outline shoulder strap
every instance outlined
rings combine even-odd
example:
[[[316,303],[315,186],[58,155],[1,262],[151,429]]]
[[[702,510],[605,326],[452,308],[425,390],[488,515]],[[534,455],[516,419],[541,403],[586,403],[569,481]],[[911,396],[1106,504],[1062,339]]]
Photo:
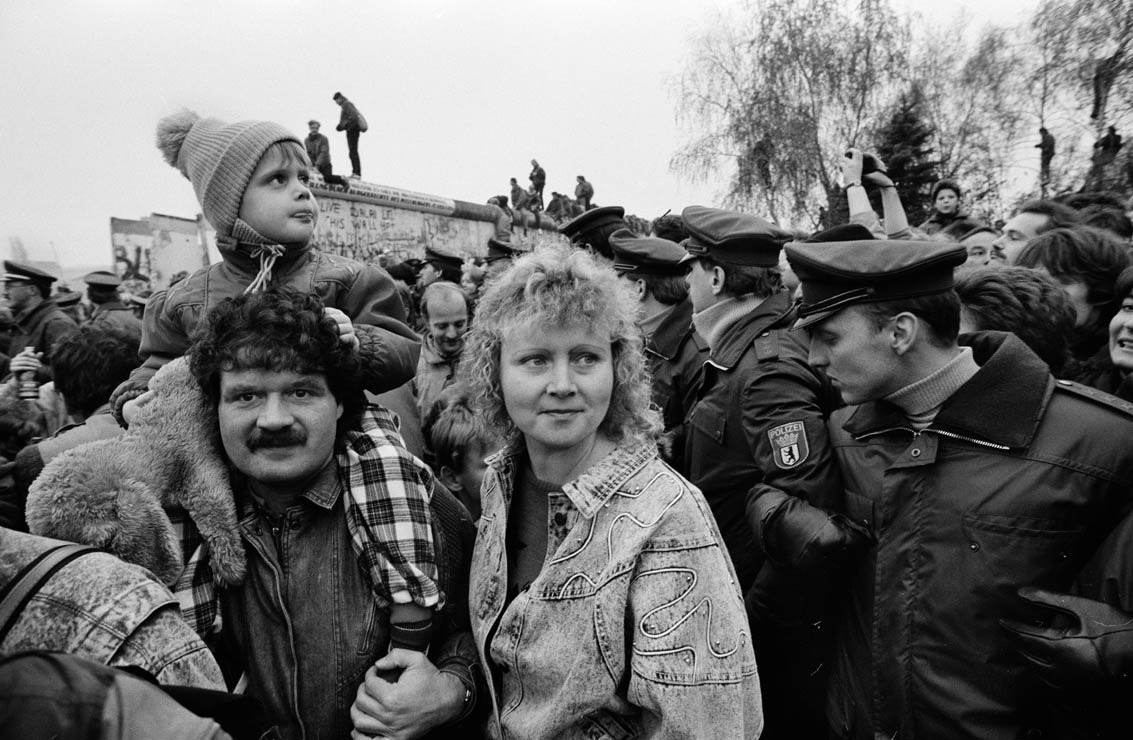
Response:
[[[779,356],[779,330],[771,328],[767,330],[755,338],[753,343],[758,362],[763,362],[777,360]]]
[[[2,643],[28,602],[42,586],[49,579],[60,569],[77,558],[91,552],[98,552],[94,548],[72,543],[57,546],[42,554],[22,569],[0,592],[0,643]]]

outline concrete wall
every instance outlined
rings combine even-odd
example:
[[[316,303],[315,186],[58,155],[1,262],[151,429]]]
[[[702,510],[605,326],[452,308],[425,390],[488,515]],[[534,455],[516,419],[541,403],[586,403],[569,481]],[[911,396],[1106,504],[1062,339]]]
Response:
[[[505,212],[493,205],[470,203],[351,179],[349,190],[325,184],[317,174],[312,176],[312,189],[320,208],[319,225],[314,239],[319,249],[376,264],[381,254],[393,261],[424,257],[426,247],[455,256],[486,256],[488,239],[496,233],[509,234],[512,242],[529,246],[554,241],[565,241],[552,220],[541,213],[537,223],[531,214],[526,217],[526,226],[519,223],[512,225]]]

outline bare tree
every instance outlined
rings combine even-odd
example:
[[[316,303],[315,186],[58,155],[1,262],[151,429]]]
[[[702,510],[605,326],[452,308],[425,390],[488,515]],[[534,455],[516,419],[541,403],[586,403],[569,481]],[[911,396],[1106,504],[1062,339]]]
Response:
[[[854,146],[902,87],[909,40],[908,21],[897,16],[885,0],[748,0],[738,12],[716,16],[708,28],[694,40],[692,59],[677,84],[678,114],[693,136],[672,159],[673,168],[691,178],[702,180],[724,172],[728,179],[726,202],[735,208],[763,208],[774,219],[808,220],[817,227],[820,212],[834,213],[842,199],[837,177],[838,161],[847,146]]]

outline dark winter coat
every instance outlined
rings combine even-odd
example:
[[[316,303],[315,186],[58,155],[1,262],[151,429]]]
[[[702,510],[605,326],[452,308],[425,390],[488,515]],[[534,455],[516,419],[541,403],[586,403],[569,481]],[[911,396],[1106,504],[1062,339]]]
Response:
[[[1013,335],[985,331],[965,337],[981,370],[946,401],[928,429],[914,431],[898,408],[881,400],[840,410],[830,417],[830,435],[846,481],[847,512],[875,538],[851,575],[851,594],[835,627],[837,647],[827,708],[834,737],[867,739],[897,737],[907,740],[1012,740],[1048,726],[1046,697],[998,622],[1005,618],[1026,622],[1037,617],[1015,593],[1023,585],[1063,592],[1129,504],[1133,490],[1133,417],[1124,403],[1091,389],[1051,377],[1045,364]]]

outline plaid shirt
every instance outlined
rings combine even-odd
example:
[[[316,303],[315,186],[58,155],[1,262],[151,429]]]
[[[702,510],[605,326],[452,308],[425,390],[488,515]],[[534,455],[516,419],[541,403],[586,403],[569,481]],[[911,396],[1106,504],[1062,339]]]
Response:
[[[394,413],[371,404],[362,415],[361,430],[346,432],[346,450],[336,455],[343,491],[347,525],[360,566],[369,577],[377,604],[412,603],[439,610],[444,605],[444,596],[437,586],[438,577],[429,506],[434,480],[429,468],[405,448]],[[173,591],[187,620],[202,637],[218,633],[222,626],[215,582],[208,561],[207,546],[184,510],[168,512],[182,543],[184,553],[191,553]]]

